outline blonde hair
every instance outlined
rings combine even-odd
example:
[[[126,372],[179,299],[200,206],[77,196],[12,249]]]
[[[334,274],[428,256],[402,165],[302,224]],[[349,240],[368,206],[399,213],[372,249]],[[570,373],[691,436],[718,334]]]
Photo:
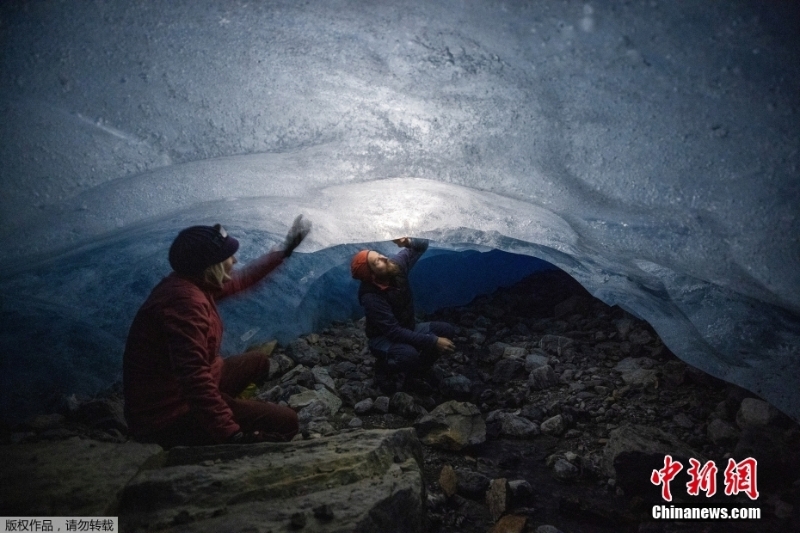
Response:
[[[203,281],[218,288],[222,288],[225,282],[230,280],[231,278],[226,272],[223,265],[224,261],[207,267],[201,276]]]

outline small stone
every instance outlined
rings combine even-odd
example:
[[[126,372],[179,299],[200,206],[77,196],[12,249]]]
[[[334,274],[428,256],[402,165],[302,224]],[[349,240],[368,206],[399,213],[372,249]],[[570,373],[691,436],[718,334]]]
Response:
[[[371,398],[367,398],[355,404],[354,409],[354,413],[361,415],[368,413],[373,407],[374,402]]]
[[[503,355],[506,348],[510,346],[506,343],[500,342],[496,342],[491,344],[488,348],[488,354],[484,354],[483,359],[484,361],[492,363],[498,361]]]
[[[541,432],[548,435],[552,435],[556,436],[560,435],[564,432],[565,428],[563,417],[559,414],[552,417],[544,421],[540,426]]]
[[[323,419],[316,419],[309,421],[307,427],[307,431],[313,434],[317,434],[325,436],[332,435],[336,433],[335,429],[327,420]]]
[[[289,344],[287,348],[287,355],[293,359],[296,363],[305,365],[311,367],[318,365],[320,362],[320,354],[316,349],[312,347],[303,339],[297,339]]]
[[[297,364],[292,368],[285,373],[280,379],[281,383],[286,384],[296,382],[298,377],[302,374],[308,371],[308,369],[305,365],[301,364]]]
[[[425,413],[423,408],[415,403],[414,398],[409,394],[402,392],[396,392],[392,397],[389,404],[389,408],[390,412],[395,413],[407,418],[415,418]]]
[[[543,390],[557,385],[558,379],[555,374],[552,367],[548,365],[544,365],[531,371],[528,378],[528,386],[533,390]]]
[[[562,531],[554,526],[550,525],[543,525],[536,528],[535,533],[563,533]]]
[[[508,483],[512,500],[518,504],[525,502],[533,496],[533,489],[530,483],[527,480],[522,479],[518,480],[513,480]]]
[[[579,456],[573,452],[569,451],[566,451],[564,455],[567,461],[572,462],[570,463],[574,463],[576,462]]]
[[[288,402],[289,406],[296,410],[299,410],[318,400],[325,404],[329,412],[328,414],[332,415],[336,413],[343,403],[341,399],[324,387],[319,390],[310,390],[290,396]]]
[[[490,533],[522,533],[525,529],[527,521],[527,517],[518,515],[505,515],[491,528]]]
[[[301,422],[319,418],[326,418],[330,415],[330,411],[327,405],[320,400],[314,400],[297,412],[298,418]]]
[[[457,492],[465,497],[477,500],[484,500],[487,489],[490,488],[491,480],[483,474],[464,468],[460,468],[455,471],[457,479]]]
[[[622,374],[622,379],[627,385],[638,388],[656,388],[658,383],[656,373],[654,370],[640,368]]]
[[[481,345],[485,342],[486,338],[482,333],[478,332],[473,332],[469,337],[470,342],[476,345]]]
[[[458,483],[455,471],[448,463],[442,467],[439,478],[439,484],[447,498],[453,496],[457,490]]]
[[[487,423],[500,422],[500,434],[506,436],[525,439],[540,434],[540,430],[537,424],[523,417],[510,413],[506,413],[498,410],[490,413],[486,420]]]
[[[353,417],[348,423],[348,427],[355,428],[359,428],[363,426],[363,422],[360,418],[356,417]]]
[[[454,393],[469,394],[472,384],[470,379],[460,374],[458,374],[445,378],[442,382],[442,388],[443,390],[452,394]]]
[[[508,346],[504,348],[502,356],[504,358],[521,358],[525,357],[527,351],[523,348],[511,346]]]
[[[509,493],[507,479],[505,478],[499,478],[491,481],[488,491],[486,493],[486,503],[494,520],[498,520],[506,510],[508,506]]]
[[[558,479],[564,481],[574,480],[579,476],[579,469],[574,465],[565,459],[559,457],[552,466],[554,476]]]
[[[315,382],[323,385],[331,391],[334,392],[336,391],[336,387],[334,382],[327,370],[323,367],[319,366],[316,366],[311,369]]]
[[[270,357],[269,379],[278,378],[295,366],[294,362],[291,358],[284,354],[279,353],[273,353]]]
[[[440,510],[444,507],[447,502],[447,496],[441,493],[435,492],[427,492],[427,508],[429,512],[434,512]]]
[[[386,396],[380,396],[375,399],[373,405],[373,409],[377,412],[384,414],[389,412],[390,399]]]
[[[513,379],[514,379],[515,375],[522,370],[524,365],[521,360],[513,358],[507,358],[501,360],[495,365],[493,374],[492,381],[496,383],[507,383]],[[510,347],[505,350],[508,351]]]
[[[561,356],[564,350],[568,347],[572,346],[573,340],[569,338],[555,335],[548,334],[543,336],[540,340],[539,344],[539,348],[549,353],[559,356]]]

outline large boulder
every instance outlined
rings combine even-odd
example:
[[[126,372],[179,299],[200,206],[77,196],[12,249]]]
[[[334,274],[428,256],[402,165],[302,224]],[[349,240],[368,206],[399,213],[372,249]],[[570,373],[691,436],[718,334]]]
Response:
[[[689,479],[687,471],[690,465],[688,459],[693,458],[705,464],[707,459],[684,442],[659,429],[643,425],[626,424],[610,432],[608,441],[604,449],[603,468],[607,475],[616,478],[616,484],[627,493],[639,495],[648,500],[660,500],[660,486],[653,485],[650,479],[652,472],[663,468],[666,455],[670,455],[672,459],[681,463],[683,467],[679,474],[671,484],[672,495],[686,496],[686,484]]]
[[[2,446],[3,459],[0,463],[0,514],[8,516],[115,516],[118,495],[125,485],[148,459],[158,455],[162,450],[159,445],[130,442],[119,444],[74,437],[67,440],[26,444]]]
[[[438,406],[432,411],[418,420],[414,425],[422,442],[427,445],[450,450],[460,450],[466,447],[483,443],[486,439],[486,425],[477,406],[467,402],[448,401]]]
[[[229,445],[171,449],[162,465],[141,471],[122,492],[119,514],[122,531],[216,532],[223,531],[286,531],[303,523],[303,532],[360,532],[423,531],[424,515],[424,484],[421,471],[422,450],[413,429],[356,431],[325,438],[285,443],[266,443],[243,446]]]
[[[741,403],[740,408],[736,415],[736,422],[739,427],[743,429],[763,427],[769,425],[777,416],[777,411],[766,402],[762,400],[754,398],[744,398]]]

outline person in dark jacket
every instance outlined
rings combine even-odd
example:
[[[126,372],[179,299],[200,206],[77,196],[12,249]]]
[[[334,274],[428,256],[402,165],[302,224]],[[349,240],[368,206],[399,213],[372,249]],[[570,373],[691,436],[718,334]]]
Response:
[[[166,448],[178,445],[200,445],[291,440],[298,431],[298,416],[292,409],[266,402],[236,398],[251,383],[262,384],[269,375],[269,358],[262,353],[252,352],[223,359],[219,353],[223,332],[223,325],[217,310],[217,301],[252,287],[282,263],[305,238],[312,226],[300,215],[295,219],[282,248],[271,251],[239,270],[233,270],[239,243],[220,226],[193,226],[180,232],[170,247],[169,261],[173,271],[156,286],[138,311],[131,325],[123,358],[123,387],[126,417],[131,435],[137,440],[157,443]]]
[[[455,333],[454,326],[444,322],[416,323],[413,296],[408,279],[409,272],[428,247],[428,241],[405,237],[392,241],[404,250],[391,257],[387,257],[374,250],[362,250],[353,257],[351,264],[351,273],[353,278],[361,281],[358,294],[359,300],[365,311],[366,322],[365,331],[371,353],[376,357],[376,382],[387,394],[403,387],[406,377],[424,377],[441,354],[453,351],[454,345],[451,339]]]

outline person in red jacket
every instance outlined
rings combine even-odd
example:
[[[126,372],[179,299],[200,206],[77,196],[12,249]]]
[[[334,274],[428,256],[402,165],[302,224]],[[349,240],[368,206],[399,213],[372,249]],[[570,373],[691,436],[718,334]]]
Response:
[[[219,352],[224,327],[217,310],[217,301],[250,288],[281,264],[306,237],[312,225],[300,215],[295,219],[282,248],[267,253],[240,270],[233,270],[239,243],[220,226],[192,226],[180,232],[170,247],[169,261],[173,271],[156,286],[138,311],[131,325],[123,358],[123,387],[126,417],[131,435],[137,440],[157,443],[166,448],[181,445],[200,445],[290,440],[298,433],[298,418],[294,410],[273,403],[236,398],[251,383],[261,384],[268,378],[270,360],[263,353],[251,352],[223,359]]]

